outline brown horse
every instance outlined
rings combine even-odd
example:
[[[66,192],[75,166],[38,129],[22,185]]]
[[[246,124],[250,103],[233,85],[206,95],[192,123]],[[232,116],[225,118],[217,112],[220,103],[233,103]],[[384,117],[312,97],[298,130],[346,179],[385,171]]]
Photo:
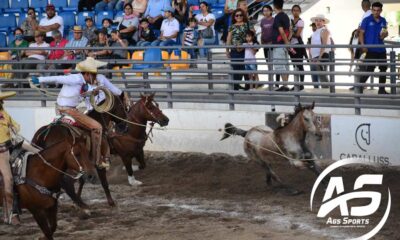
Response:
[[[128,174],[128,182],[132,185],[138,185],[133,175],[132,162],[134,156],[139,163],[139,169],[144,169],[146,165],[144,158],[144,153],[143,148],[148,137],[146,133],[146,127],[148,121],[159,124],[161,126],[167,126],[169,121],[168,117],[163,114],[158,105],[154,100],[154,94],[149,95],[141,95],[141,99],[132,105],[128,113],[127,120],[132,123],[130,125],[129,123],[127,132],[122,134],[117,134],[109,138],[112,153],[119,155],[121,158]]]
[[[104,113],[99,113],[93,110],[88,115],[95,119],[102,125],[104,132],[101,145],[101,153],[103,157],[109,151],[109,145],[107,141],[105,132],[108,128],[111,120],[117,123],[121,122],[120,118],[126,118],[127,115],[125,106],[122,100],[119,96],[114,96],[114,104],[110,111],[114,116]],[[61,139],[66,139],[70,142],[74,141],[74,136],[68,128],[61,124],[50,124],[39,129],[35,134],[32,141],[39,146],[44,147],[49,145]],[[80,179],[80,185],[78,190],[78,194],[76,194],[74,186],[74,180],[69,178],[64,178],[63,181],[62,187],[74,202],[76,204],[87,213],[89,213],[88,206],[84,203],[80,197],[83,185],[83,179]],[[101,169],[96,167],[97,172],[101,183],[107,198],[108,204],[115,207],[115,203],[110,193],[108,181],[106,175],[106,169],[102,168]],[[86,138],[91,135],[88,133],[82,138]],[[87,133],[84,129],[82,132]],[[42,133],[46,132],[46,134]]]
[[[83,171],[90,173],[91,177],[94,172],[94,165],[87,157],[86,148],[82,148],[80,144],[71,145],[68,141],[64,140],[36,154],[28,157],[26,172],[25,183],[16,185],[16,187],[19,198],[20,207],[28,209],[32,214],[37,223],[44,234],[46,239],[53,239],[53,234],[56,230],[57,226],[57,198],[60,191],[60,184],[63,174],[67,174],[67,170],[81,173]],[[79,173],[76,177],[80,177]],[[75,177],[71,175],[69,177]]]
[[[303,168],[307,167],[318,175],[321,171],[313,159],[313,155],[306,145],[305,139],[307,133],[316,134],[320,139],[322,136],[313,111],[314,107],[314,103],[310,106],[303,107],[300,103],[295,109],[295,112],[286,126],[279,128],[273,131],[265,126],[256,126],[247,131],[235,127],[228,122],[225,126],[225,132],[222,140],[227,138],[232,135],[239,135],[245,138],[244,143],[244,151],[250,159],[259,163],[266,170],[266,179],[267,185],[271,185],[273,180],[281,184],[281,187],[287,190],[290,195],[299,194],[300,192],[283,185],[281,180],[271,168],[271,164],[272,160],[281,161],[287,159],[293,165],[299,168]]]

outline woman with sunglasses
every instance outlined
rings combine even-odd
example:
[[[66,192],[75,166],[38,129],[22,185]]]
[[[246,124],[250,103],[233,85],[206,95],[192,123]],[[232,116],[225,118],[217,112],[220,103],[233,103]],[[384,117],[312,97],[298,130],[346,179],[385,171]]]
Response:
[[[21,29],[23,30],[24,39],[29,42],[34,42],[34,32],[37,26],[38,26],[38,22],[36,18],[36,14],[35,9],[30,7],[31,8],[28,8],[27,16],[26,18],[21,25]]]
[[[231,45],[238,46],[235,48],[227,48],[226,53],[228,58],[230,58],[232,63],[241,63],[239,64],[232,64],[232,69],[236,71],[244,71],[245,69],[244,60],[245,52],[242,46],[246,41],[246,33],[250,30],[254,30],[250,25],[246,13],[242,9],[238,8],[232,14],[232,24],[229,29],[227,39],[227,45]],[[233,74],[233,80],[241,81],[245,74],[241,73]],[[234,90],[244,89],[247,90],[249,89],[249,84],[246,84],[245,88],[241,87],[240,84],[234,84]]]

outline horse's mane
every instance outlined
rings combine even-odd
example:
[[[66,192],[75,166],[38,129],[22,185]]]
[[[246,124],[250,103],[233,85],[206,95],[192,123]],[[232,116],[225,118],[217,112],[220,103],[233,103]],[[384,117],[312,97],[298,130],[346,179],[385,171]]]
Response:
[[[280,126],[276,129],[281,129],[285,127],[291,123],[296,117],[298,114],[305,110],[312,110],[314,107],[314,103],[310,105],[301,105],[300,103],[294,107],[294,113],[289,114],[288,117],[288,121],[284,126]]]

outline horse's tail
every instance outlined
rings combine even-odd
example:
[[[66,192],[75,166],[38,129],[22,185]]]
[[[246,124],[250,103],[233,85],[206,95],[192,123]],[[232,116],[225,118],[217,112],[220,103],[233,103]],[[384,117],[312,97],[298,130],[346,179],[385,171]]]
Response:
[[[224,127],[224,133],[222,138],[220,139],[221,141],[233,135],[238,135],[244,137],[245,137],[247,133],[248,132],[244,130],[236,127],[230,123],[226,123]]]

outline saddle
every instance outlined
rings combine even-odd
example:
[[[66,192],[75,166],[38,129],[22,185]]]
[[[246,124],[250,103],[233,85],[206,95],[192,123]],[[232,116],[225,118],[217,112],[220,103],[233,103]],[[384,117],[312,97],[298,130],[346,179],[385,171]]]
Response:
[[[25,184],[26,174],[26,169],[27,165],[28,157],[34,154],[23,149],[22,148],[22,142],[13,147],[10,157],[10,161],[11,169],[15,185]]]

